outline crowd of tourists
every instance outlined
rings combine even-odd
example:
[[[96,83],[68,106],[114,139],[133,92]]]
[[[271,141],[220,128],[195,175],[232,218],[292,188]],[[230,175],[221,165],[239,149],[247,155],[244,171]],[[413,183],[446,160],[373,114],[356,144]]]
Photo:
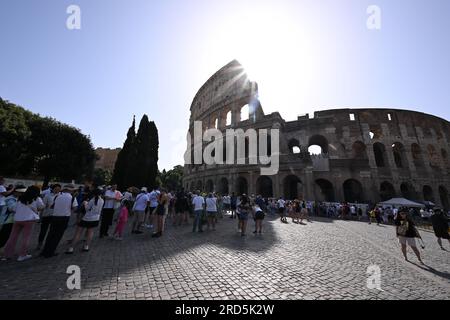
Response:
[[[289,223],[288,219],[297,224],[303,224],[310,221],[310,215],[334,218],[361,220],[365,215],[371,224],[374,220],[378,223],[391,222],[396,225],[397,234],[406,260],[406,246],[410,245],[420,260],[420,255],[414,239],[420,237],[409,209],[373,207],[370,211],[368,206],[360,204],[336,203],[321,203],[280,198],[264,198],[260,195],[245,195],[209,193],[199,191],[185,192],[182,188],[176,192],[158,188],[150,190],[144,187],[140,189],[132,187],[122,192],[118,190],[116,185],[102,187],[90,186],[78,187],[67,185],[53,184],[43,190],[35,186],[4,186],[4,179],[0,176],[0,247],[3,251],[2,260],[9,260],[15,256],[16,246],[20,243],[17,261],[24,261],[31,258],[30,246],[33,235],[33,228],[38,224],[39,230],[36,249],[41,257],[50,258],[57,255],[57,250],[74,216],[74,233],[70,240],[65,243],[65,254],[74,254],[80,245],[83,252],[89,251],[97,228],[99,238],[110,238],[120,241],[124,238],[127,225],[131,231],[130,236],[137,236],[149,230],[154,238],[162,237],[168,224],[177,227],[188,224],[192,216],[192,232],[216,231],[219,220],[226,216],[238,220],[237,230],[243,238],[247,235],[248,220],[254,220],[254,235],[263,234],[263,222],[266,216],[278,217],[282,223]],[[439,245],[443,248],[442,239],[450,239],[448,232],[448,218],[442,210],[437,210],[430,216]]]

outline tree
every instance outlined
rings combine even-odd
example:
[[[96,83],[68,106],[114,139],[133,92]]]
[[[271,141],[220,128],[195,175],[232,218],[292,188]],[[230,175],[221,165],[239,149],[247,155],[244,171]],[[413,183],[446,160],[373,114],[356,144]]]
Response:
[[[98,186],[108,185],[111,181],[112,175],[110,171],[109,170],[105,170],[101,168],[98,168],[94,170],[93,177],[93,183]]]
[[[3,174],[28,176],[27,175],[44,177],[44,185],[52,179],[71,180],[79,180],[92,176],[95,162],[97,158],[89,137],[83,134],[77,129],[47,117],[42,117],[25,110],[0,98],[0,164]]]
[[[158,172],[158,153],[159,145],[158,132],[155,123],[149,121],[147,114],[141,118],[137,134],[135,131],[135,119],[134,117],[132,125],[128,131],[127,138],[122,149],[119,154],[116,163],[112,180],[121,189],[132,186],[140,187],[144,186],[152,188],[157,184],[156,180]]]
[[[162,172],[159,173],[159,178],[161,181],[162,186],[168,190],[170,190],[174,191],[182,189],[183,170],[183,166],[177,165],[172,169],[166,172],[165,168]]]

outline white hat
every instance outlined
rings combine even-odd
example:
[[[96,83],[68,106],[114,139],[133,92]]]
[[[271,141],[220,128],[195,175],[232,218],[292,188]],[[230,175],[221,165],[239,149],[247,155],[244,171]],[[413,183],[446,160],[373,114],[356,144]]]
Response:
[[[142,187],[141,190],[143,192],[148,192],[147,188],[146,187]]]

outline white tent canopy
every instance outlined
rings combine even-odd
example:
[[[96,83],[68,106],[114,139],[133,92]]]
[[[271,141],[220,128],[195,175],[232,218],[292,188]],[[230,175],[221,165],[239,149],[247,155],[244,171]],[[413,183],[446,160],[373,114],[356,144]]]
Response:
[[[426,206],[423,204],[414,202],[404,198],[394,198],[387,201],[381,202],[377,205],[386,206],[393,206],[400,207],[398,206],[407,207],[423,208]]]

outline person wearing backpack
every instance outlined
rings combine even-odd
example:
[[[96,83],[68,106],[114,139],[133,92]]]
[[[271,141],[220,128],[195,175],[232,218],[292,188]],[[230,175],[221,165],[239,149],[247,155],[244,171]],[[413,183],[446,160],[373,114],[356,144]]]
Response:
[[[136,199],[132,210],[134,215],[134,219],[132,229],[132,234],[141,234],[143,233],[140,229],[144,221],[146,213],[147,206],[149,205],[150,201],[149,197],[147,193],[147,188],[143,187],[140,192],[136,197]]]

